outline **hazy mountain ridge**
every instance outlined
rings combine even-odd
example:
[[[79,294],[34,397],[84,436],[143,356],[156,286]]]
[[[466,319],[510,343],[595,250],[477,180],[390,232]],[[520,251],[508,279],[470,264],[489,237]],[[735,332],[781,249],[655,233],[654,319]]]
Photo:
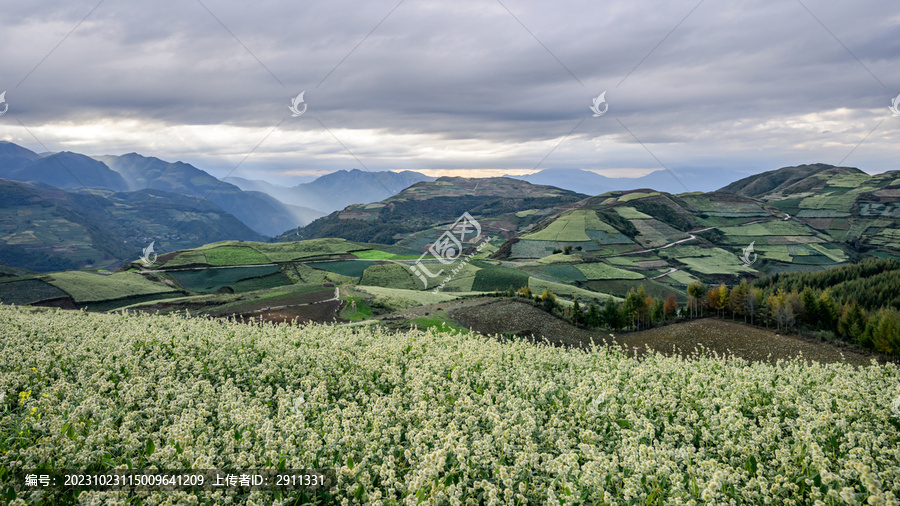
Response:
[[[303,206],[321,211],[318,217],[344,208],[352,204],[362,204],[380,201],[395,194],[416,183],[423,181],[433,181],[437,179],[414,171],[388,171],[372,172],[354,169],[350,170],[340,170],[320,177],[311,182],[288,187],[276,185],[260,180],[251,180],[235,177],[226,178],[225,181],[232,183],[246,191],[262,191],[287,204]]]
[[[47,184],[61,189],[72,190],[84,187],[118,191],[128,190],[128,185],[123,177],[103,163],[81,154],[66,151],[43,156],[11,143],[0,142],[0,177],[7,179],[21,181],[32,181]]]
[[[105,155],[95,157],[123,176],[131,190],[148,188],[207,198],[227,212],[231,213],[251,228],[264,235],[273,236],[301,224],[307,223],[323,214],[312,209],[286,205],[266,193],[258,192],[246,192],[236,186],[218,179],[204,171],[184,162],[169,162],[153,157],[148,157],[133,152],[122,156]]]
[[[208,201],[199,198],[149,189],[132,192],[112,192],[96,190],[71,192],[41,184],[23,183],[0,179],[0,264],[38,271],[90,268],[114,269],[140,256],[144,247],[155,241],[155,251],[162,252],[194,247],[214,241],[229,239],[262,240],[262,236],[250,229],[239,220]]]

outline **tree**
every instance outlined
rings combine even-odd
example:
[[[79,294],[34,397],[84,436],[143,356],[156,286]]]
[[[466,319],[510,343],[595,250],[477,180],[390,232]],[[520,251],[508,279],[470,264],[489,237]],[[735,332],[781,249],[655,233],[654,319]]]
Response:
[[[667,295],[664,305],[664,315],[667,317],[674,316],[674,315],[678,308],[677,300],[674,294]]]
[[[722,316],[724,316],[724,309],[729,305],[730,292],[724,284],[721,284],[720,286],[710,289],[707,294],[708,305],[717,310],[717,317],[719,311],[722,311]]]
[[[627,294],[623,306],[623,312],[630,321],[632,328],[636,328],[637,322],[638,312],[643,305],[643,299],[634,288],[631,288]]]
[[[736,313],[743,313],[745,321],[746,323],[746,314],[744,310],[746,299],[749,289],[746,279],[742,279],[741,283],[732,288],[730,295],[729,307],[730,307],[732,314],[732,319],[734,319]]]
[[[700,301],[707,292],[707,286],[698,280],[697,280],[688,285],[687,290],[689,297],[689,301],[692,311],[692,316],[696,317],[701,306]]]
[[[653,303],[650,312],[651,322],[654,323],[662,321],[665,319],[665,310],[663,301],[660,299],[653,299]]]
[[[823,329],[836,330],[836,325],[840,312],[831,294],[830,290],[826,289],[819,297],[817,301],[817,324],[818,328]]]
[[[551,292],[545,289],[541,297],[545,310],[552,313],[554,309],[558,306],[555,295]]]
[[[841,311],[841,315],[838,324],[838,332],[846,339],[854,340],[865,346],[869,346],[872,344],[866,340],[865,331],[867,320],[865,312],[855,300],[852,304],[845,303]]]
[[[620,321],[620,314],[616,303],[612,296],[609,296],[601,312],[601,323],[606,326],[614,330],[621,328]]]
[[[795,322],[795,316],[793,304],[788,299],[788,294],[785,293],[783,289],[779,288],[776,292],[768,297],[768,306],[770,314],[776,323],[778,330],[792,326]]]
[[[584,322],[584,314],[578,301],[577,297],[573,297],[573,305],[571,311],[571,323],[576,326],[581,326]]]
[[[819,316],[818,300],[813,290],[807,287],[802,290],[800,295],[801,309],[801,321],[811,326],[816,326]]]
[[[751,317],[751,325],[754,325],[754,319],[758,312],[761,305],[762,292],[757,290],[756,288],[750,287],[744,300],[744,312]]]
[[[588,307],[586,318],[586,322],[585,322],[588,327],[595,328],[600,326],[602,321],[601,316],[600,310],[597,304],[593,301],[591,301]]]

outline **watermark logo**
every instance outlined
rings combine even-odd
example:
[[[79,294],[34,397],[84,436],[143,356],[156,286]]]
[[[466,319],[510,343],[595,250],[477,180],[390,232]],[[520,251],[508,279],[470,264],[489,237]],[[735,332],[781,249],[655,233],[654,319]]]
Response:
[[[0,110],[0,116],[4,115],[8,110],[9,106],[9,104],[5,101],[5,97],[6,91],[0,93],[0,105],[2,105],[2,110]]]
[[[899,395],[893,399],[891,406],[891,410],[894,417],[896,417],[900,418],[900,395]]]
[[[609,106],[605,99],[606,91],[604,91],[597,97],[593,101],[593,105],[589,109],[594,112],[593,117],[599,117],[605,114],[608,110]]]
[[[743,249],[743,254],[740,258],[745,267],[750,267],[758,259],[757,255],[754,251],[754,247],[755,241],[752,241],[749,246]],[[750,257],[752,253],[752,261]]]
[[[140,260],[144,265],[145,267],[149,267],[155,263],[158,257],[154,250],[155,241],[152,241],[148,247],[142,249],[143,253],[141,257],[140,256]],[[152,259],[150,258],[152,254]]]
[[[888,108],[891,110],[893,118],[894,117],[900,117],[900,94],[898,94],[898,96],[892,100],[892,105]]]
[[[441,264],[449,265],[457,262],[462,254],[466,241],[470,243],[481,237],[482,230],[480,224],[466,211],[434,243],[419,258],[410,269],[423,283],[424,287],[428,287],[428,278],[435,278],[445,273],[443,268],[436,272],[432,272],[423,262],[426,256],[430,255]],[[436,290],[438,290],[456,274],[462,267],[458,265]],[[489,238],[482,241],[478,246],[479,252],[490,239]],[[468,256],[463,265],[469,261],[474,254]]]
[[[292,98],[292,103],[289,109],[292,113],[292,117],[298,117],[305,113],[307,109],[307,105],[304,101],[305,90],[300,93],[293,100]],[[301,104],[302,106],[302,110],[298,109]]]

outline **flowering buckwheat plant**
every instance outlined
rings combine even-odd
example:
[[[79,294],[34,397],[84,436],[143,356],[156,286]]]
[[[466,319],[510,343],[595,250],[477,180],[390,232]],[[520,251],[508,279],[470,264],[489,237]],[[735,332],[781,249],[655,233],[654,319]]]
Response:
[[[353,329],[330,326],[250,325],[181,316],[103,314],[0,306],[0,469],[69,468],[252,469],[272,467],[337,469],[337,483],[327,492],[329,502],[379,504],[692,504],[703,503],[826,504],[896,504],[900,491],[900,423],[890,410],[900,375],[895,365],[860,367],[782,361],[774,365],[717,357],[665,357],[656,353],[637,361],[614,349],[568,350],[516,341],[502,343],[487,337],[426,332],[388,333],[377,328]],[[136,492],[144,504],[226,503],[281,504],[289,501],[261,491],[231,498],[221,492]],[[80,503],[123,503],[129,497],[122,491],[81,492]],[[53,503],[47,492],[20,493],[18,501]]]

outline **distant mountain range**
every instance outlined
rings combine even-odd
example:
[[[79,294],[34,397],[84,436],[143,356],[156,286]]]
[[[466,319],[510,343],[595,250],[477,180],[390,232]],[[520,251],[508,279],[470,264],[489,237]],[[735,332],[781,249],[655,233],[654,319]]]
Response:
[[[527,181],[534,184],[547,185],[593,195],[597,195],[610,191],[649,188],[674,194],[690,191],[712,191],[735,180],[740,174],[736,172],[727,170],[711,171],[707,169],[688,170],[682,169],[675,173],[664,170],[657,170],[641,177],[608,177],[591,171],[579,169],[545,169],[533,174],[517,176],[503,176]]]
[[[325,213],[298,206],[287,205],[262,192],[246,192],[231,184],[223,182],[190,164],[166,161],[133,153],[120,156],[104,156],[92,157],[70,152],[39,154],[12,143],[0,141],[0,178],[23,182],[38,182],[65,190],[98,189],[119,192],[152,189],[170,193],[205,198],[217,205],[224,211],[233,215],[260,235],[273,236],[286,230],[309,222]]]
[[[232,183],[244,190],[263,192],[285,203],[314,209],[322,211],[321,216],[343,208],[349,205],[377,202],[398,193],[418,182],[435,180],[436,179],[414,171],[395,172],[391,171],[371,172],[354,169],[349,171],[341,170],[322,176],[311,182],[289,187],[280,186],[259,180],[251,180],[235,177],[225,178],[226,182]]]
[[[163,253],[227,239],[260,241],[265,239],[232,215],[205,199],[150,189],[127,192],[114,192],[106,190],[66,191],[40,183],[23,183],[0,179],[0,264],[37,271],[49,271],[69,269],[114,269],[139,257],[143,249],[153,242],[156,252]]]

